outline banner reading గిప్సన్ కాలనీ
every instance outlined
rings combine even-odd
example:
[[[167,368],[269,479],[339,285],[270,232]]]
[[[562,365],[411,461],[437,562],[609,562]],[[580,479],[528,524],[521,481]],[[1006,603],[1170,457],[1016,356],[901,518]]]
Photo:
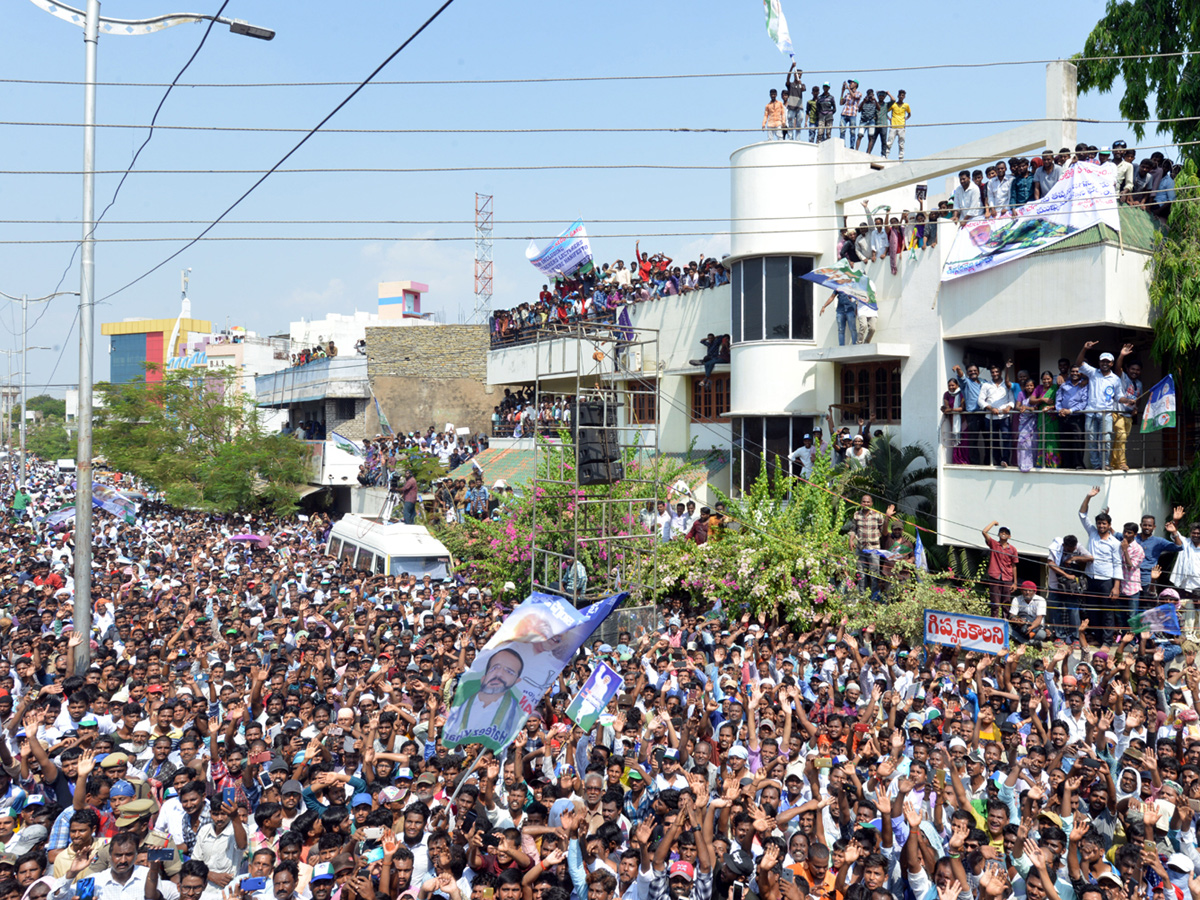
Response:
[[[1009,630],[1007,621],[1003,619],[926,609],[924,613],[925,633],[925,643],[959,647],[964,649],[996,655],[1009,648]]]
[[[1111,173],[1103,167],[1082,161],[1066,169],[1046,196],[1018,207],[1007,213],[991,218],[980,215],[957,227],[941,277],[942,282],[989,269],[1032,253],[1101,222],[1116,231],[1120,230],[1118,199]]]
[[[443,743],[449,747],[475,742],[495,751],[507,746],[574,654],[604,619],[627,595],[615,593],[583,609],[577,609],[561,597],[535,592],[512,612],[478,654],[470,669],[462,675],[451,702],[443,734]]]
[[[543,250],[539,250],[535,242],[531,242],[526,251],[526,256],[535,267],[544,274],[552,277],[559,274],[570,275],[579,268],[592,260],[590,245],[582,220],[577,220],[552,243]]]

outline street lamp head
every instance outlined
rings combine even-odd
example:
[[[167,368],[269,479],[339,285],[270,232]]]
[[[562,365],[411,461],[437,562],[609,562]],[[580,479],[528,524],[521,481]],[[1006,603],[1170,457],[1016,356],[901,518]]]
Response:
[[[252,25],[243,20],[235,19],[230,22],[230,29],[231,33],[247,36],[268,41],[272,40],[275,36],[275,31],[265,28]]]

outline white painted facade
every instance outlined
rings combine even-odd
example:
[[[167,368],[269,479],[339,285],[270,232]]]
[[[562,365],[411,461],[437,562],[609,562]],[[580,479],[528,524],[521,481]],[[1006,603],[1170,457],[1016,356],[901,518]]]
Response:
[[[1057,373],[1060,356],[1074,361],[1085,340],[1097,340],[1114,354],[1126,340],[1136,344],[1146,391],[1162,376],[1149,357],[1150,317],[1146,252],[1111,242],[1045,250],[988,271],[941,283],[943,256],[953,241],[954,225],[942,222],[936,249],[902,253],[896,275],[886,257],[865,266],[877,289],[880,314],[871,344],[838,346],[834,305],[818,314],[830,291],[811,290],[812,333],[797,328],[798,307],[783,310],[804,288],[774,280],[775,305],[739,286],[736,267],[761,266],[767,295],[771,269],[802,257],[816,267],[836,265],[836,229],[866,221],[862,203],[916,213],[915,185],[928,184],[927,211],[950,194],[958,170],[981,168],[995,160],[1075,144],[1075,69],[1067,62],[1048,65],[1045,119],[923,158],[891,162],[846,149],[842,142],[762,142],[738,149],[730,158],[731,255],[723,262],[736,273],[731,285],[696,295],[653,301],[632,307],[634,326],[660,329],[661,358],[656,366],[643,359],[642,371],[660,373],[659,447],[683,451],[691,441],[706,449],[719,434],[737,460],[736,445],[783,455],[800,444],[801,432],[817,426],[829,437],[824,418],[831,404],[844,403],[844,378],[851,372],[889,379],[898,374],[898,400],[888,391],[887,421],[875,424],[905,443],[922,442],[932,449],[938,463],[939,540],[953,545],[982,547],[981,527],[994,518],[1010,526],[1021,553],[1044,557],[1051,538],[1080,530],[1076,511],[1089,486],[1100,483],[1103,492],[1092,505],[1134,520],[1147,511],[1166,518],[1160,477],[1179,457],[1173,432],[1131,447],[1131,472],[1006,469],[950,465],[950,450],[941,446],[941,399],[954,364],[1017,357],[1017,368]],[[692,380],[703,372],[687,360],[704,355],[697,342],[709,332],[732,334],[729,424],[703,425],[691,421]],[[530,344],[490,352],[488,382],[495,384],[533,383],[538,372],[561,371],[579,349],[566,339],[542,346],[540,362]],[[745,458],[726,469],[726,484],[744,476]],[[573,380],[543,381],[542,390],[568,390]],[[838,414],[837,424],[857,425]]]

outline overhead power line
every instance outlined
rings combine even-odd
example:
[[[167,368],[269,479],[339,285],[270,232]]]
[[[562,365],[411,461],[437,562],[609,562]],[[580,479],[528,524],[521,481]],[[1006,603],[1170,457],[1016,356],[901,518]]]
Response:
[[[223,0],[217,14],[210,19],[196,48],[166,88],[155,109],[149,125],[149,133],[133,155],[131,160],[118,182],[108,203],[93,222],[88,237],[94,237],[95,230],[115,203],[129,175],[141,154],[153,137],[158,118],[171,92],[196,58],[207,41],[217,20],[228,6],[229,0]],[[78,252],[82,245],[82,241],[77,241],[66,266],[51,295],[57,295],[63,283],[71,270]],[[48,302],[32,325],[28,327],[27,332],[38,325],[52,304]]]
[[[763,128],[710,126],[598,127],[479,128],[329,128],[320,130],[322,134],[377,135],[388,134],[508,134],[513,135],[635,133],[728,134],[763,133]],[[1200,121],[1200,116],[1135,119],[1052,118],[1041,117],[921,123],[907,122],[906,129],[924,128],[1065,122],[1102,125],[1165,124]],[[93,127],[115,129],[151,129],[193,132],[274,133],[307,133],[310,129],[301,127],[234,126],[216,125],[157,125],[153,119],[149,126],[136,123],[98,123]],[[74,122],[0,121],[2,127],[80,128],[84,123]],[[867,127],[854,123],[853,128]]]
[[[765,77],[782,78],[784,74],[776,70],[763,72],[727,72],[545,77],[406,80],[386,80],[372,81],[370,86],[452,86],[461,85],[484,88],[490,85],[677,80],[719,78],[756,78]],[[952,69],[969,69],[1047,64],[1057,62],[1115,61],[1179,57],[1188,55],[1188,51],[1087,57],[953,63],[866,68],[858,68],[849,75]],[[345,87],[358,84],[352,81],[322,81],[318,82],[294,82],[194,83],[177,85],[186,88],[220,89],[235,88],[284,88]],[[66,80],[22,79],[0,79],[0,84],[19,84],[61,86],[80,86],[82,82]],[[166,87],[166,83],[150,82],[97,82],[98,86],[132,88]],[[846,75],[846,69],[826,70],[804,69],[804,75]]]
[[[191,241],[222,242],[459,242],[477,240],[474,234],[457,236],[403,235],[340,236],[334,235],[205,235]],[[668,237],[708,237],[786,234],[812,234],[842,232],[847,227],[836,223],[837,215],[813,215],[780,218],[835,220],[835,224],[808,228],[741,229],[667,232],[640,231],[614,234],[590,234],[589,238],[595,240],[620,239],[642,239]],[[100,243],[121,244],[156,243],[189,240],[182,237],[155,236],[151,237],[122,237],[97,239]],[[518,235],[494,236],[493,240],[522,242],[552,240],[560,236],[556,233],[535,233]],[[1179,188],[1175,199],[1159,205],[1170,205],[1200,202],[1200,188]],[[0,245],[34,245],[71,243],[65,239],[15,239],[0,241]],[[842,218],[855,220],[848,226],[850,230],[866,226],[861,217],[879,218],[879,209],[868,213],[858,213],[852,217],[848,210]],[[1075,202],[1062,204],[1060,211],[1078,205],[1094,208],[1095,198],[1085,198]],[[1032,214],[1006,216],[1004,221],[1042,218]],[[915,227],[917,210],[906,210],[913,218],[905,222],[906,227]],[[943,210],[944,215],[938,221],[949,225],[952,210]],[[894,220],[898,211],[892,209],[886,214]],[[980,208],[974,219],[982,219],[984,208]],[[756,221],[773,220],[773,217],[759,217]],[[613,220],[621,223],[629,220]]]
[[[247,189],[215,219],[197,235],[180,248],[145,272],[101,299],[101,303],[122,292],[145,278],[180,255],[202,239],[291,157],[344,107],[348,104],[393,60],[455,1],[445,0],[403,43],[390,54],[362,81],[282,157]]]

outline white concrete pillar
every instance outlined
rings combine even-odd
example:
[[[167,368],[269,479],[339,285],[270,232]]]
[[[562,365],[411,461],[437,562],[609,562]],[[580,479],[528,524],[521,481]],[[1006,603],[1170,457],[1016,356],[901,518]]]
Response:
[[[1046,64],[1046,145],[1055,152],[1064,147],[1073,148],[1078,141],[1077,132],[1077,67],[1064,59]]]

